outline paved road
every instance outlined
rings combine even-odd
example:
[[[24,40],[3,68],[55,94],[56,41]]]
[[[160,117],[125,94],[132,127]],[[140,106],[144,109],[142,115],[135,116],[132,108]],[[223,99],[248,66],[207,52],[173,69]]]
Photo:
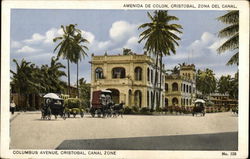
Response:
[[[210,150],[215,150],[232,151],[238,150],[238,132],[228,132],[226,133],[207,134],[185,135],[167,136],[145,137],[122,138],[100,139],[73,140],[66,140],[61,143],[56,149],[61,150],[84,150],[82,149],[89,150],[93,149],[98,150],[105,150],[103,149],[110,150],[205,150],[209,151]]]
[[[157,149],[209,149],[214,143],[214,148],[219,149],[232,150],[237,147],[238,118],[230,113],[220,113],[208,114],[204,117],[193,117],[189,115],[183,116],[175,115],[163,116],[152,116],[126,115],[122,118],[93,118],[88,115],[83,117],[71,118],[64,120],[60,118],[59,119],[50,121],[40,120],[40,112],[26,112],[19,115],[11,121],[11,139],[10,148],[15,149],[67,149],[84,149],[82,148],[96,149],[100,148],[100,144],[106,143],[110,145],[115,145],[115,143],[120,143],[120,146],[116,144],[119,149],[127,149],[130,147],[141,147],[141,149],[151,149],[155,146],[158,145]],[[200,143],[205,143],[200,147],[195,146]],[[151,146],[145,147],[148,143],[151,143]],[[110,147],[106,146],[106,149],[115,147]],[[123,142],[128,144],[122,144]]]

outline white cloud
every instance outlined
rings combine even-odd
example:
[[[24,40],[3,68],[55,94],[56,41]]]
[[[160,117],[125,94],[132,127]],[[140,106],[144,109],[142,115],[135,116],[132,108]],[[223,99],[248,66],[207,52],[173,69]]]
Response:
[[[40,49],[35,49],[31,47],[27,46],[23,46],[23,47],[16,51],[19,53],[31,53],[40,51]]]
[[[216,50],[228,39],[222,38],[224,39],[218,39],[213,43],[209,46],[208,47],[212,52],[216,52]]]
[[[55,28],[52,28],[46,32],[45,36],[44,43],[49,43],[49,44],[53,43],[53,39],[58,36],[59,36],[58,32],[61,32],[59,30]]]
[[[132,52],[138,53],[142,53],[143,49],[143,44],[139,44],[138,42],[139,38],[135,36],[132,36],[132,37],[128,39],[126,43],[123,47],[124,48],[128,48],[132,50]]]
[[[21,42],[16,41],[12,40],[11,43],[11,48],[18,48],[22,47],[22,46]]]
[[[35,44],[42,43],[49,44],[53,43],[53,39],[58,36],[61,36],[63,34],[63,30],[60,28],[61,29],[54,28],[52,28],[48,30],[44,35],[39,33],[34,33],[31,38],[23,40],[26,44]]]
[[[212,42],[216,40],[215,35],[212,34],[208,32],[204,32],[201,37],[201,39],[202,43],[206,44]]]
[[[83,30],[81,30],[82,36],[84,38],[88,40],[91,45],[93,43],[95,39],[95,35],[94,37],[93,33]]]
[[[115,41],[121,41],[125,40],[129,37],[130,37],[135,34],[135,33],[137,29],[137,25],[128,23],[129,22],[123,21],[117,21],[113,23],[111,29],[109,31],[110,38]]]
[[[38,33],[34,33],[30,39],[27,39],[23,41],[26,43],[31,44],[40,42],[44,40],[46,38],[44,36]]]
[[[103,49],[107,49],[111,44],[111,42],[109,41],[102,41],[97,43],[99,44],[97,45],[98,49],[101,49],[99,50]]]

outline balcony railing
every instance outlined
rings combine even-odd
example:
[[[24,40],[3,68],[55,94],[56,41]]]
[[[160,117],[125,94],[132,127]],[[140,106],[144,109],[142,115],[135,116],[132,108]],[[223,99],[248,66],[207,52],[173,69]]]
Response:
[[[92,62],[97,61],[95,62],[99,61],[103,61],[101,62],[106,61],[128,61],[126,60],[131,61],[131,60],[138,61],[143,61],[154,62],[153,59],[148,56],[144,55],[110,55],[106,56],[93,56],[92,58]]]

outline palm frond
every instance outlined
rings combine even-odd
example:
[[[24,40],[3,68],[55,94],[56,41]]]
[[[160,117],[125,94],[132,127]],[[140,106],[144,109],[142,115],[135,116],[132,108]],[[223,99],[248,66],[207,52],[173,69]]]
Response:
[[[237,10],[233,10],[231,11],[230,11],[224,15],[217,18],[217,20],[218,20],[226,24],[234,24],[239,23],[239,11]]]
[[[234,54],[227,63],[226,65],[233,65],[234,64],[238,65],[239,62],[238,58],[239,60],[239,52],[238,52]]]
[[[221,45],[221,46],[216,50],[220,53],[224,52],[228,50],[232,51],[233,50],[238,49],[239,41],[239,35],[238,33],[236,34]]]
[[[239,28],[239,24],[233,24],[235,25],[231,25],[223,29],[219,32],[218,37],[222,38],[227,37],[229,37],[235,35],[237,32],[238,34]]]

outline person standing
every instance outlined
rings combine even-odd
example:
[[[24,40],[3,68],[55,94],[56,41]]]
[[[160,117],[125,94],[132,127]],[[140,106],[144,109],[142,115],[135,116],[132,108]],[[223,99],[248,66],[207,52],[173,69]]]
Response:
[[[13,99],[12,100],[10,104],[10,108],[12,115],[14,114],[16,105]]]

